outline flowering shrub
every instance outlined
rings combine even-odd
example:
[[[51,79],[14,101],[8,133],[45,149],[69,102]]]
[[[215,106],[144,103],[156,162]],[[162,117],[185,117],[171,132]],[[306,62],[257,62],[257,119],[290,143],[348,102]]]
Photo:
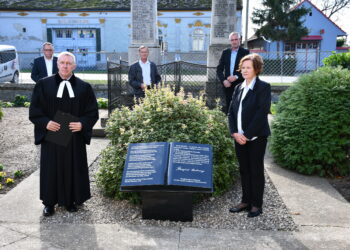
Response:
[[[10,178],[7,178],[6,181],[7,186],[8,185],[12,185],[14,183],[14,179]]]
[[[209,110],[206,106],[202,98],[197,99],[189,96],[185,99],[183,92],[176,96],[168,87],[156,90],[150,90],[146,92],[146,96],[140,104],[134,106],[133,110],[123,107],[114,111],[108,121],[106,132],[112,143],[102,153],[99,170],[97,174],[97,183],[103,191],[105,195],[119,199],[129,199],[135,202],[139,202],[139,194],[119,192],[127,149],[129,143],[153,142],[186,142],[206,144],[211,144],[213,147],[213,169],[214,195],[223,194],[233,184],[237,172],[237,168],[233,142],[229,134],[226,116],[221,112],[219,107],[213,110]]]
[[[4,178],[5,176],[6,178],[6,172],[0,172],[0,180],[1,182]]]

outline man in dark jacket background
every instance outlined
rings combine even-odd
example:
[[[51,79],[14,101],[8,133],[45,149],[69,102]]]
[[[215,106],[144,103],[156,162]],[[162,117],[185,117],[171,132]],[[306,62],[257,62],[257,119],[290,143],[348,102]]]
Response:
[[[240,47],[240,43],[241,35],[237,32],[232,32],[229,36],[231,47],[224,50],[223,51],[218,64],[217,69],[217,75],[223,85],[225,95],[226,99],[226,113],[231,101],[234,89],[238,84],[243,82],[244,80],[240,72],[237,71],[239,66],[240,61],[244,56],[249,54],[249,50]]]
[[[44,54],[44,56],[39,57],[35,59],[34,60],[33,66],[31,74],[31,77],[34,82],[39,82],[37,81],[45,77],[50,76],[57,73],[58,72],[57,61],[57,57],[53,57],[54,51],[54,49],[53,44],[49,43],[50,42],[45,42],[42,46],[42,50]]]
[[[137,99],[141,98],[145,96],[145,89],[154,87],[156,85],[160,82],[161,78],[158,72],[157,67],[154,63],[148,60],[149,51],[148,47],[144,46],[140,46],[138,50],[139,50],[140,60],[130,66],[129,73],[128,72],[129,83],[133,89],[133,94]]]

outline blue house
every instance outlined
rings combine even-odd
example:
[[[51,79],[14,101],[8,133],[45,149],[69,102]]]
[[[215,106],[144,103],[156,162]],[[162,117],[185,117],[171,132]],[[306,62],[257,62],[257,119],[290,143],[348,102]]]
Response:
[[[309,0],[305,0],[292,8],[295,9],[304,7],[310,11],[303,18],[304,20],[303,25],[308,28],[309,34],[297,42],[281,42],[282,46],[280,46],[280,53],[286,58],[296,58],[296,71],[301,72],[313,70],[322,64],[322,60],[326,57],[330,55],[332,51],[341,51],[336,47],[337,37],[342,37],[348,35],[340,27],[331,20]],[[263,37],[252,36],[248,41],[248,46],[250,50],[260,53],[264,58],[273,59],[277,59],[277,42],[269,41]]]

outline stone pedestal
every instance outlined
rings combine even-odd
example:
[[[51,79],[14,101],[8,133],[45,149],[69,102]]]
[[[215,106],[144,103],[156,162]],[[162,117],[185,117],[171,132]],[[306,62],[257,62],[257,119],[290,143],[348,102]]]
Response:
[[[131,44],[128,49],[128,57],[129,65],[138,60],[139,56],[138,50],[139,46],[144,45],[150,48],[150,52],[149,59],[159,65],[160,59],[160,48],[158,40],[157,15],[157,0],[131,0],[131,13],[132,21],[131,25],[132,31],[132,35]]]
[[[207,55],[207,67],[216,67],[218,63],[223,50],[226,48],[230,47],[229,36],[230,33],[236,31],[236,0],[212,0],[212,11],[211,24],[210,43]],[[213,73],[213,69],[208,69],[207,76],[206,92],[207,96],[214,96],[213,92],[220,84],[217,83],[217,79],[216,74]],[[207,101],[212,102],[215,100],[208,100]]]

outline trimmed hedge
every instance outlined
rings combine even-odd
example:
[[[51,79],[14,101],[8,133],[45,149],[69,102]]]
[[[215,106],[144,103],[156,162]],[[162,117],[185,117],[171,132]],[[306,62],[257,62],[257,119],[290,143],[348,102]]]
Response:
[[[284,167],[295,170],[300,173],[307,174],[317,174],[321,176],[328,175],[332,176],[337,175],[346,175],[350,174],[350,71],[345,69],[327,67],[323,67],[316,71],[300,77],[298,81],[281,95],[277,107],[277,112],[272,125],[271,151],[277,163]]]
[[[108,121],[106,131],[111,143],[102,153],[99,170],[96,177],[98,186],[102,189],[104,194],[115,199],[129,199],[135,203],[139,202],[139,193],[128,193],[119,191],[122,177],[123,169],[129,143],[154,142],[187,142],[209,144],[213,145],[213,159],[214,169],[213,174],[214,190],[214,194],[218,195],[223,193],[231,187],[237,175],[238,171],[235,155],[233,141],[230,137],[227,122],[226,116],[220,111],[221,107],[211,110],[206,107],[203,98],[198,99],[191,97],[185,98],[182,91],[177,97],[168,87],[156,90],[150,90],[146,92],[146,96],[142,103],[134,106],[133,111],[125,107],[114,110]]]
[[[323,59],[323,62],[325,66],[334,66],[332,67],[340,66],[346,69],[350,70],[350,52],[346,53],[338,53],[332,52],[332,55],[329,56]]]

